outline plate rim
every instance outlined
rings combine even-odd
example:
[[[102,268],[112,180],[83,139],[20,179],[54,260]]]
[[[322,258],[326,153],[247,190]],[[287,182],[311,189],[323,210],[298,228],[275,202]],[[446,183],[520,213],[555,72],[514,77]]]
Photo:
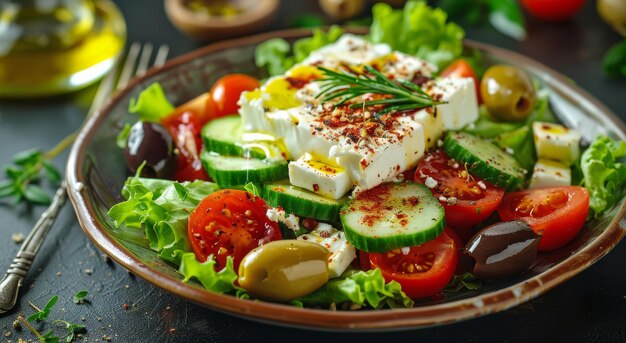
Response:
[[[118,243],[96,219],[94,209],[89,202],[85,192],[86,178],[81,169],[86,157],[86,148],[104,120],[121,99],[141,83],[159,73],[189,62],[201,56],[227,49],[253,45],[275,37],[290,39],[311,35],[311,29],[289,29],[263,33],[214,43],[187,53],[166,62],[163,66],[151,69],[144,75],[131,81],[127,86],[115,94],[105,105],[86,121],[81,129],[71,150],[66,167],[66,177],[69,197],[81,227],[90,240],[100,249],[122,266],[153,285],[175,295],[206,307],[233,315],[267,323],[322,330],[394,330],[426,327],[447,324],[505,310],[535,298],[547,292],[590,266],[604,256],[617,245],[626,232],[622,227],[626,226],[626,201],[620,207],[603,232],[590,244],[546,271],[520,282],[501,289],[474,297],[439,304],[403,309],[360,311],[334,311],[294,307],[290,305],[252,301],[210,292],[192,284],[188,284],[144,265],[137,257]],[[537,61],[513,51],[465,39],[463,45],[484,50],[495,56],[516,62],[551,77],[551,86],[577,95],[583,106],[597,109],[599,118],[615,126],[624,139],[626,135],[626,126],[611,110],[580,87],[570,82],[568,78]],[[361,35],[365,30],[348,30]]]

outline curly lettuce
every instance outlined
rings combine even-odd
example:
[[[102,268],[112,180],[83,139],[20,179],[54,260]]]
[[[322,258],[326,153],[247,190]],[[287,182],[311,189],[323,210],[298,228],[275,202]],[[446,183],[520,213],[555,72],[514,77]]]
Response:
[[[195,279],[201,283],[204,288],[210,291],[222,294],[236,292],[238,297],[245,298],[249,297],[246,291],[234,285],[238,277],[234,267],[233,257],[228,257],[226,264],[223,269],[219,271],[215,271],[215,259],[211,254],[204,263],[197,261],[195,254],[191,252],[182,254],[179,268],[179,272],[184,276],[183,282],[187,282],[192,279]]]
[[[425,1],[408,1],[402,9],[394,9],[386,3],[377,3],[372,7],[373,20],[369,37],[373,43],[386,43],[394,50],[417,56],[434,64],[441,70],[456,58],[460,57],[463,51],[462,39],[466,36],[464,30],[455,23],[447,22],[447,13],[441,9],[429,7]]]
[[[343,29],[337,26],[331,26],[326,32],[319,28],[314,29],[311,37],[302,38],[294,42],[292,50],[287,41],[281,38],[274,38],[266,41],[258,45],[255,50],[255,64],[261,68],[266,68],[270,76],[282,74],[295,64],[304,60],[311,52],[328,44],[335,42],[343,33]]]
[[[619,200],[623,195],[626,182],[626,165],[617,161],[621,157],[626,156],[626,142],[622,141],[615,141],[606,136],[598,136],[589,147],[582,155],[580,165],[583,176],[583,186],[589,190],[590,194],[590,208],[593,212],[595,217],[599,217],[606,211],[612,208]]]
[[[379,269],[374,269],[367,271],[347,271],[341,278],[329,280],[326,284],[316,291],[308,295],[295,300],[293,304],[299,306],[328,306],[332,304],[352,303],[361,306],[366,306],[377,309],[387,306],[391,308],[408,307],[412,307],[414,303],[401,289],[400,284],[395,281],[386,283]]]
[[[216,191],[218,187],[213,183],[201,181],[179,183],[174,181],[131,177],[125,183],[122,194],[126,200],[113,206],[108,212],[115,226],[119,228],[123,225],[128,228],[143,229],[151,249],[157,252],[159,257],[177,265],[181,263],[181,254],[191,251],[190,244],[187,237],[187,226],[189,214],[205,196]]]

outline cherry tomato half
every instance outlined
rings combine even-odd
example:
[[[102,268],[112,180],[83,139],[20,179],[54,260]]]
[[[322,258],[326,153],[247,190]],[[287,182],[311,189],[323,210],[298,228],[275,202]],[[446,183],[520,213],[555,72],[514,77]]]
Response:
[[[522,220],[528,223],[534,231],[542,236],[537,250],[544,251],[554,250],[563,246],[572,240],[583,227],[589,208],[589,193],[585,188],[577,186],[564,186],[551,188],[526,190],[506,194],[497,211],[503,221],[516,220]]]
[[[180,182],[197,180],[208,180],[208,176],[202,166],[199,155],[203,145],[201,134],[202,123],[196,115],[192,112],[188,112],[177,113],[169,116],[162,120],[163,124],[174,139],[178,151],[177,166],[173,178]]]
[[[577,13],[583,6],[586,0],[521,0],[522,6],[532,15],[537,18],[550,21],[556,21],[568,19]]]
[[[497,208],[504,195],[504,190],[468,173],[463,164],[451,159],[445,152],[438,150],[430,153],[419,162],[414,178],[416,182],[425,183],[430,176],[437,183],[431,189],[435,197],[439,199],[445,210],[446,224],[453,229],[463,229],[472,227],[488,218]]]
[[[268,207],[264,200],[247,192],[239,190],[225,189],[211,194],[202,200],[195,210],[190,215],[188,225],[188,234],[192,247],[197,259],[202,262],[206,261],[209,255],[214,255],[216,260],[216,271],[224,267],[228,256],[232,256],[234,260],[234,267],[237,271],[242,258],[250,251],[266,242],[283,239],[276,223],[269,220],[266,215]]]
[[[384,253],[369,253],[371,267],[380,269],[386,281],[397,281],[408,296],[415,299],[429,297],[438,293],[449,283],[455,272],[458,256],[456,241],[449,233],[447,228],[435,239],[420,245],[412,247],[407,255],[402,254],[401,250],[397,249]]]
[[[238,101],[242,92],[254,90],[260,86],[259,82],[256,78],[243,74],[229,74],[217,80],[210,92],[213,100],[216,105],[216,114],[220,116],[234,114],[238,112],[239,108]]]
[[[446,77],[452,76],[455,77],[468,77],[473,79],[477,98],[478,104],[481,104],[482,102],[480,90],[480,83],[478,79],[477,75],[468,62],[464,59],[459,59],[454,61],[449,65],[442,71],[441,76]]]

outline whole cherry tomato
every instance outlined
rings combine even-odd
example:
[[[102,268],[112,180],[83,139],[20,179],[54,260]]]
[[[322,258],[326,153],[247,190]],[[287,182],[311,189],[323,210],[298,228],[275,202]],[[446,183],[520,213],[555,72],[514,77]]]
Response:
[[[219,116],[234,114],[238,112],[239,108],[238,101],[242,92],[254,90],[260,86],[259,82],[256,78],[243,74],[229,74],[217,80],[210,91],[213,101],[216,106],[216,114]]]

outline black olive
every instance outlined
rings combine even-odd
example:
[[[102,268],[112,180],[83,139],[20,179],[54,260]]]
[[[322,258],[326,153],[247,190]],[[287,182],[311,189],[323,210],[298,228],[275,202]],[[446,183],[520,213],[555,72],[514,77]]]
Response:
[[[173,140],[171,136],[164,127],[156,123],[139,121],[131,127],[124,153],[129,170],[134,174],[142,163],[146,160],[146,164],[141,172],[141,176],[145,177],[168,178],[171,176],[175,165],[175,157],[173,153]]]
[[[475,260],[473,272],[475,275],[485,279],[492,279],[510,276],[520,273],[528,269],[536,258],[537,254],[537,249],[541,236],[535,233],[529,225],[522,221],[509,221],[494,224],[483,229],[473,236],[468,242],[465,249],[467,254]]]

